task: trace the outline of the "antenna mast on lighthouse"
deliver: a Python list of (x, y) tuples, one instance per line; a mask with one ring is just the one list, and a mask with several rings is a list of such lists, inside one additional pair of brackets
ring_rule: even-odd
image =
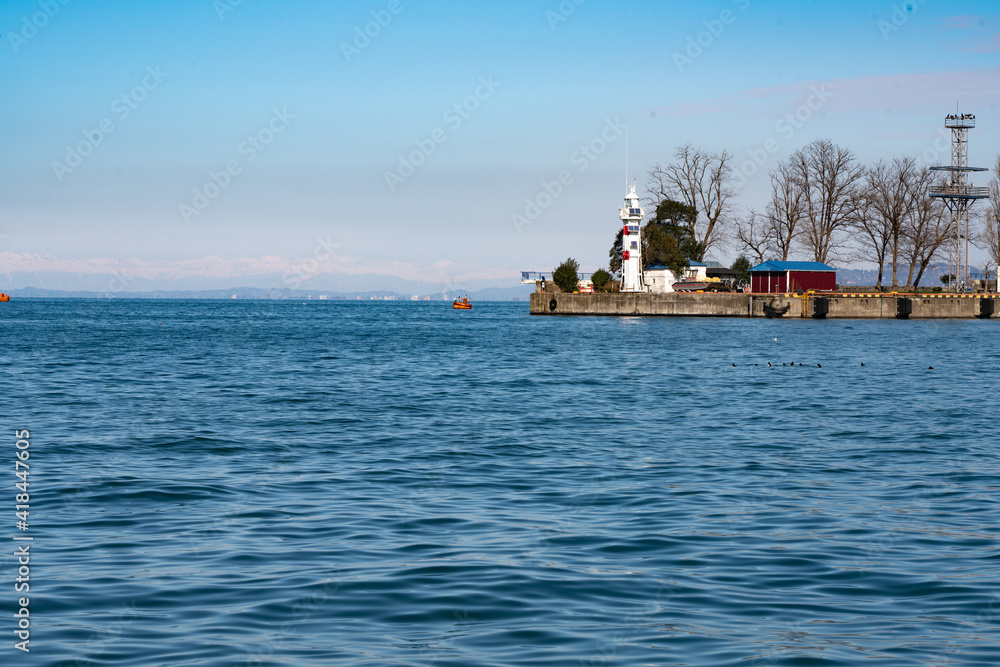
[(628, 128), (626, 128), (625, 159), (625, 183), (626, 191), (627, 193), (629, 188), (628, 169)]

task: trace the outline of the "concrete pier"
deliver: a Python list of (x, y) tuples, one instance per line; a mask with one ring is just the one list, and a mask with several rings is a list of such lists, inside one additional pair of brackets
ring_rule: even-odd
[(696, 293), (692, 294), (577, 294), (536, 292), (531, 294), (530, 311), (532, 315), (547, 316), (653, 316), (676, 317), (736, 317), (755, 318), (766, 317), (765, 309), (780, 310), (789, 307), (783, 318), (844, 319), (1000, 319), (1000, 294), (973, 295), (937, 294), (933, 295), (820, 293), (803, 295), (777, 294)]

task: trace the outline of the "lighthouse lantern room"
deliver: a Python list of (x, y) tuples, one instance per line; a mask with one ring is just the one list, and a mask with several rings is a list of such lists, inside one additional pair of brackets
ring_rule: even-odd
[(636, 192), (636, 187), (634, 181), (625, 199), (624, 208), (620, 209), (620, 216), (623, 226), (622, 249), (622, 275), (621, 292), (646, 292), (643, 278), (642, 248), (640, 227), (644, 216), (644, 211), (639, 205), (639, 198)]

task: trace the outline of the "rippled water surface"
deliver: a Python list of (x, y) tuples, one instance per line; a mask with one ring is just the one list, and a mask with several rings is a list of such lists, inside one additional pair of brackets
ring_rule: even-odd
[(438, 667), (493, 665), (1000, 665), (1000, 470), (997, 458), (1000, 321), (833, 321), (529, 318), (526, 304), (481, 303), (467, 313), (439, 303), (88, 301), (12, 301), (0, 310), (7, 470), (7, 534), (14, 535), (14, 428), (31, 430), (32, 653), (12, 650), (15, 562), (8, 547), (2, 559), (3, 665), (417, 665)]

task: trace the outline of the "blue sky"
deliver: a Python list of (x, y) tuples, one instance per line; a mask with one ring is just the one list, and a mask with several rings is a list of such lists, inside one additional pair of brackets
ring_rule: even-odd
[[(0, 117), (0, 219), (4, 271), (129, 272), (145, 276), (220, 275), (235, 284), (250, 284), (250, 276), (320, 256), (318, 273), (389, 274), (400, 278), (509, 284), (519, 269), (547, 269), (570, 254), (591, 270), (606, 263), (624, 187), (625, 140), (619, 129), (628, 125), (630, 172), (643, 185), (649, 165), (670, 160), (674, 147), (687, 142), (712, 150), (728, 149), (743, 161), (773, 137), (780, 147), (746, 183), (740, 203), (760, 206), (766, 192), (766, 170), (793, 150), (820, 136), (848, 145), (864, 160), (928, 151), (956, 103), (979, 118), (971, 149), (972, 163), (992, 166), (1000, 149), (997, 95), (1000, 72), (1000, 13), (995, 2), (708, 2), (534, 2), (480, 3), (436, 1), (284, 2), (273, 0), (179, 0), (168, 3), (67, 0), (4, 0), (0, 5), (0, 75), (4, 91)], [(815, 88), (827, 92), (821, 108), (788, 137), (775, 124), (801, 106)], [(547, 190), (559, 193), (530, 225), (516, 226), (511, 219)], [(67, 150), (89, 139), (100, 138), (70, 171)], [(412, 174), (399, 162), (422, 150)], [(585, 157), (578, 151), (589, 144), (603, 150)], [(566, 170), (571, 183), (552, 188)]]

